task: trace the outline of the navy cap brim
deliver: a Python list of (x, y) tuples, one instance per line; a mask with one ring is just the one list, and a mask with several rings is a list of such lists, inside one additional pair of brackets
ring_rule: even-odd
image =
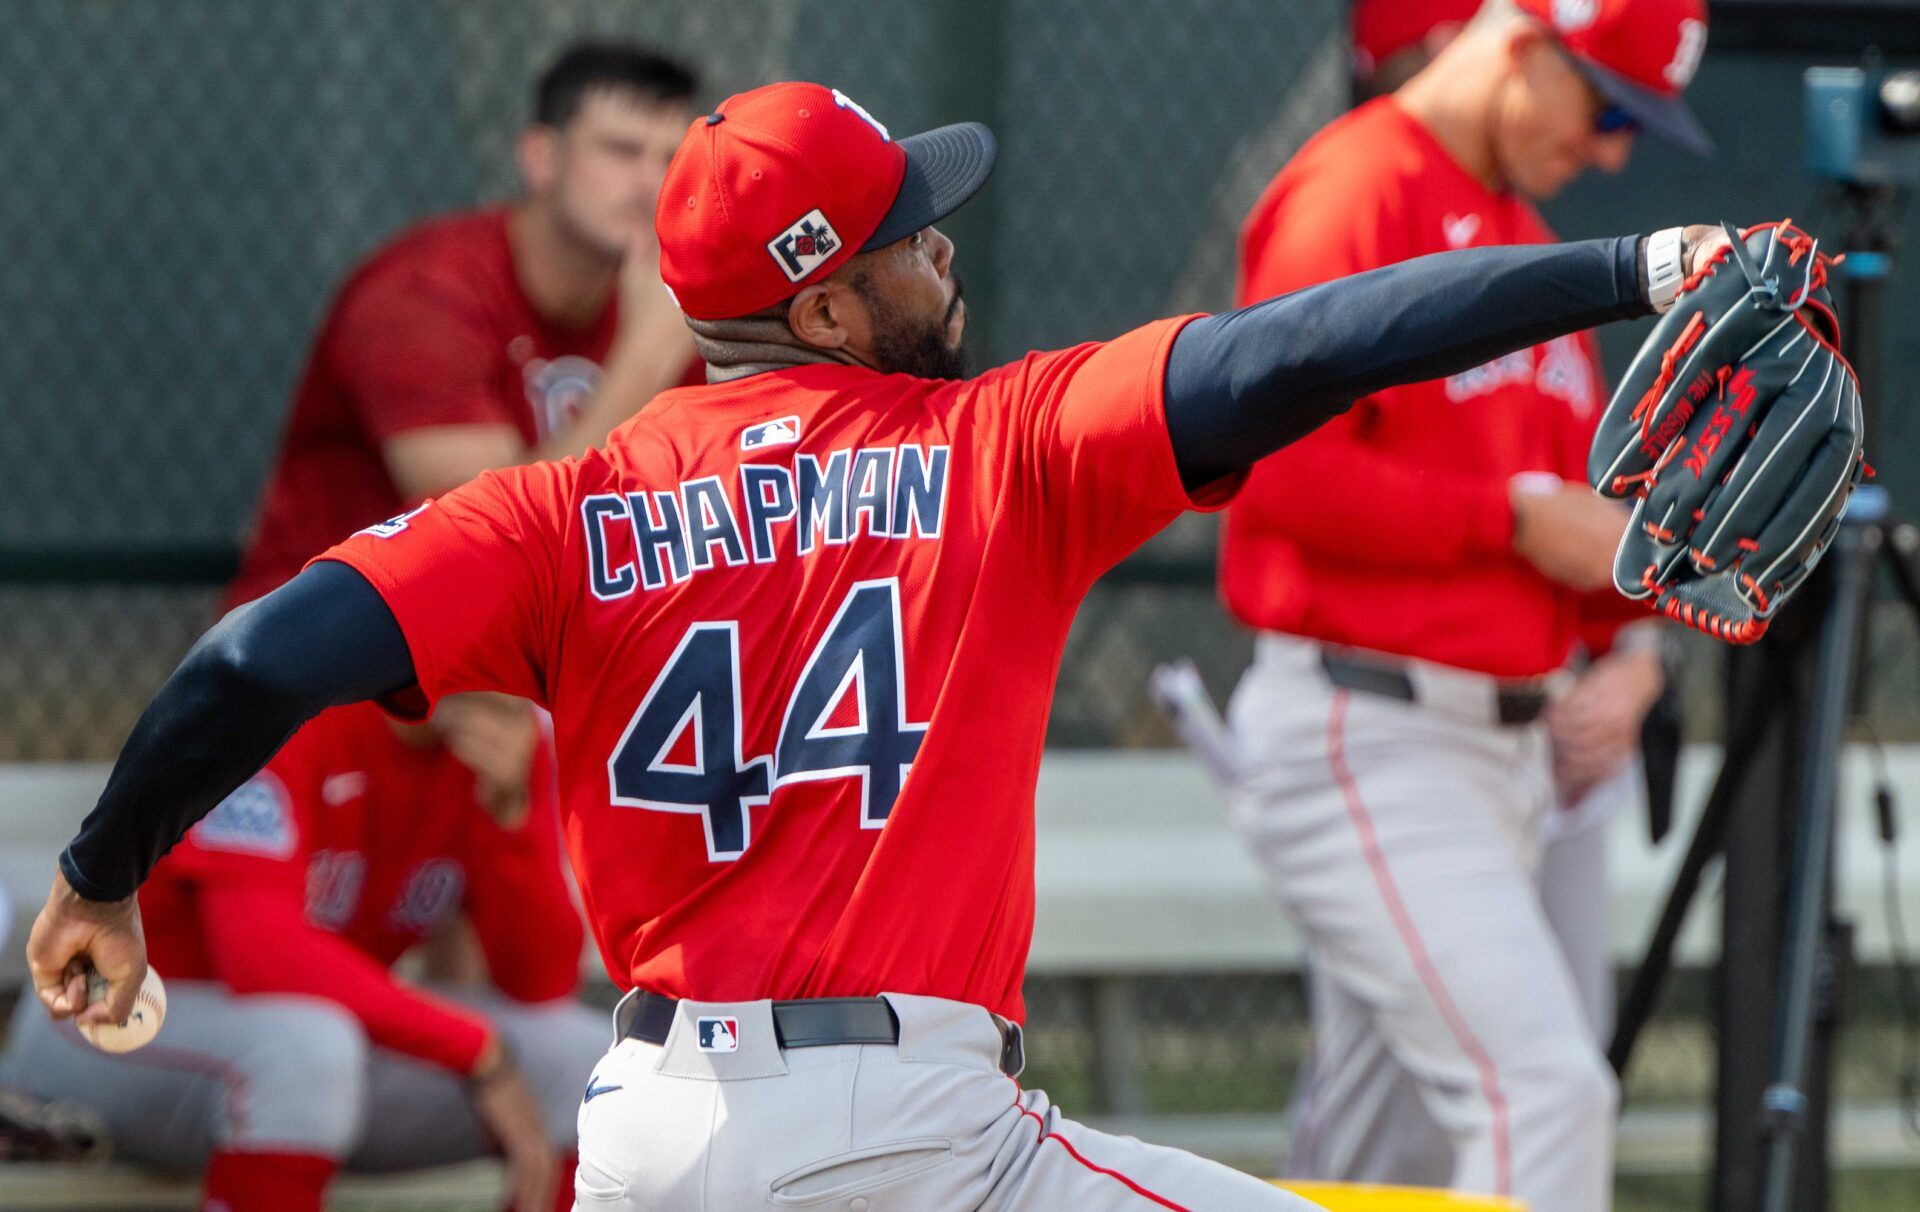
[(1703, 157), (1709, 157), (1715, 154), (1715, 143), (1682, 98), (1661, 95), (1577, 54), (1571, 57), (1577, 67), (1608, 101), (1633, 117), (1645, 131), (1682, 150)]
[(942, 219), (962, 205), (985, 183), (994, 168), (997, 146), (991, 131), (982, 124), (967, 121), (900, 138), (897, 143), (906, 155), (907, 165), (897, 196), (873, 235), (860, 247), (863, 252), (890, 245)]

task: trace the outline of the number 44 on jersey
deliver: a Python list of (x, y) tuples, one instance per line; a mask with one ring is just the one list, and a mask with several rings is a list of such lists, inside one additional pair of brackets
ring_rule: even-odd
[(786, 704), (773, 754), (748, 758), (743, 751), (738, 624), (732, 620), (692, 624), (644, 697), (607, 763), (613, 803), (648, 810), (701, 815), (711, 861), (739, 858), (750, 842), (750, 808), (767, 804), (776, 788), (790, 783), (843, 779), (861, 781), (860, 827), (877, 830), (886, 823), (927, 727), (906, 721), (898, 581), (886, 579), (858, 583), (852, 588), (809, 658)]

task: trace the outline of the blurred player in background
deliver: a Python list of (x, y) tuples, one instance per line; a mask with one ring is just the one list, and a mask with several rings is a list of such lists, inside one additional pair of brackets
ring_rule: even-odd
[[(703, 377), (690, 336), (659, 275), (653, 215), (664, 170), (691, 116), (697, 81), (692, 68), (633, 43), (586, 42), (566, 49), (540, 77), (516, 151), (525, 192), (515, 203), (434, 218), (402, 233), (359, 265), (340, 289), (315, 339), (238, 575), (224, 602), (229, 609), (276, 588), (330, 543), (496, 467), (581, 453), (666, 387)], [(512, 716), (489, 711), (489, 731), (500, 757), (527, 759), (539, 726), (530, 707)], [(472, 967), (470, 949), (449, 933), (433, 960), (446, 973)], [(450, 748), (439, 755), (449, 765), (460, 760)]]
[[(1618, 811), (1645, 796), (1645, 771), (1633, 759), (1616, 761), (1613, 726), (1587, 727), (1587, 706), (1602, 703), (1604, 683), (1588, 682), (1586, 695), (1560, 701), (1545, 715), (1556, 759), (1556, 802), (1546, 821), (1538, 882), (1544, 910), (1571, 972), (1581, 1004), (1597, 1039), (1604, 1044), (1612, 1032), (1615, 997), (1608, 916), (1607, 825)], [(1358, 0), (1353, 11), (1355, 95), (1360, 102), (1394, 91), (1424, 68), (1460, 33), (1479, 8), (1482, 0)], [(1397, 1103), (1410, 1139), (1396, 1150), (1404, 1160), (1412, 1147), (1411, 1136), (1424, 1120), (1430, 1144), (1425, 1170), (1444, 1174), (1451, 1154), (1444, 1135), (1417, 1104), (1410, 1087)], [(1600, 637), (1614, 653), (1658, 651), (1666, 626), (1657, 620), (1641, 620), (1610, 636), (1603, 627)], [(1590, 735), (1602, 742), (1596, 750), (1579, 743)], [(1583, 640), (1574, 662), (1590, 659)], [(1630, 708), (1636, 700), (1630, 695), (1621, 706)]]
[(537, 82), (532, 122), (519, 137), (517, 156), (526, 194), (514, 204), (437, 217), (399, 235), (356, 268), (338, 293), (316, 337), (228, 606), (252, 600), (294, 575), (311, 557), (348, 534), (496, 467), (582, 453), (666, 387), (699, 377), (691, 339), (660, 279), (652, 216), (667, 163), (692, 115), (695, 74), (679, 63), (629, 43), (587, 43), (564, 52)]
[[(164, 1170), (205, 1170), (205, 1208), (222, 1212), (317, 1211), (336, 1168), (383, 1173), (472, 1159), (496, 1146), (506, 1157), (521, 1212), (570, 1207), (575, 1102), (605, 1044), (605, 1018), (573, 1002), (584, 932), (560, 868), (553, 757), (544, 733), (527, 761), (516, 761), (498, 735), (525, 707), (506, 696), (474, 694), (444, 704), (429, 725), (399, 725), (370, 703), (328, 711), (296, 735), (266, 769), (226, 799), (162, 862), (140, 894), (153, 962), (169, 979), (170, 1006), (163, 1038), (137, 1053), (105, 1054), (23, 1001), (4, 1066), (8, 1081), (35, 1095), (75, 1100), (105, 1118), (119, 1154)], [(428, 991), (395, 979), (393, 962), (465, 912), (485, 956), (487, 987)]]
[[(1589, 683), (1588, 694), (1558, 704), (1544, 716), (1556, 742), (1556, 801), (1544, 824), (1538, 885), (1544, 910), (1567, 963), (1588, 1022), (1603, 1046), (1612, 1032), (1615, 995), (1608, 919), (1607, 826), (1616, 812), (1645, 795), (1641, 764), (1616, 758), (1612, 728), (1584, 727), (1583, 704), (1596, 702), (1605, 683)], [(1391, 93), (1426, 67), (1461, 32), (1480, 7), (1482, 0), (1358, 0), (1353, 9), (1354, 95), (1360, 102)], [(1452, 1150), (1443, 1131), (1425, 1113), (1403, 1073), (1404, 1090), (1394, 1100), (1397, 1120), (1391, 1153), (1406, 1173), (1445, 1176), (1450, 1170)], [(1614, 653), (1658, 651), (1665, 624), (1648, 618), (1613, 634), (1604, 626), (1598, 638)], [(1591, 735), (1603, 743), (1590, 754), (1578, 742)], [(1300, 1093), (1302, 1107), (1312, 1098), (1310, 1071)], [(1590, 659), (1584, 636), (1573, 662)], [(1295, 1153), (1299, 1165), (1313, 1164), (1309, 1151)]]
[[(1605, 398), (1590, 337), (1565, 337), (1448, 378), (1375, 394), (1323, 429), (1259, 465), (1226, 523), (1220, 576), (1229, 608), (1263, 635), (1229, 714), (1252, 764), (1232, 795), (1233, 813), (1309, 942), (1315, 1044), (1311, 1083), (1289, 1168), (1297, 1177), (1438, 1184), (1511, 1196), (1560, 1212), (1597, 1212), (1607, 1206), (1616, 1090), (1585, 1001), (1549, 925), (1537, 890), (1545, 825), (1557, 802), (1578, 803), (1629, 765), (1644, 712), (1661, 690), (1661, 661), (1643, 638), (1616, 642), (1626, 612), (1605, 587), (1626, 515), (1582, 482), (1592, 427)], [(1589, 168), (1618, 171), (1642, 126), (1698, 153), (1711, 147), (1680, 99), (1705, 43), (1699, 0), (1492, 0), (1453, 38), (1459, 5), (1363, 4), (1356, 12), (1357, 63), (1379, 86), (1406, 70), (1410, 80), (1325, 129), (1275, 179), (1242, 228), (1241, 303), (1444, 249), (1553, 240), (1533, 206)], [(1562, 672), (1581, 646), (1598, 655), (1576, 678)]]
[[(1608, 917), (1607, 825), (1618, 811), (1645, 797), (1648, 777), (1671, 781), (1672, 769), (1643, 768), (1638, 760), (1615, 761), (1613, 724), (1587, 728), (1591, 706), (1601, 705), (1603, 683), (1588, 682), (1586, 695), (1559, 701), (1544, 717), (1555, 740), (1556, 803), (1546, 822), (1539, 883), (1543, 906), (1566, 960), (1594, 1034), (1604, 1045), (1613, 1031), (1615, 994)], [(1393, 91), (1425, 67), (1461, 31), (1480, 6), (1480, 0), (1359, 0), (1354, 9), (1355, 94), (1361, 101)], [(1657, 620), (1640, 620), (1611, 635), (1609, 652), (1660, 652), (1666, 627)], [(1657, 727), (1673, 730), (1661, 748), (1678, 745), (1676, 719), (1668, 714)], [(1593, 657), (1583, 643), (1574, 660), (1579, 663)], [(1591, 735), (1604, 742), (1595, 749), (1580, 742)], [(1673, 687), (1665, 686), (1663, 696), (1671, 713)], [(1424, 1115), (1418, 1107), (1409, 1107), (1410, 1116)]]
[[(665, 168), (693, 111), (697, 80), (689, 67), (634, 44), (590, 41), (564, 51), (536, 83), (532, 117), (516, 148), (525, 194), (515, 203), (435, 218), (401, 234), (360, 264), (340, 289), (316, 337), (227, 607), (256, 599), (295, 574), (308, 559), (349, 533), (465, 482), (487, 468), (582, 453), (665, 388), (700, 376), (690, 337), (660, 278), (652, 218)], [(472, 813), (475, 787), (523, 787), (539, 777), (533, 759), (546, 743), (536, 714), (524, 701), (497, 697), (448, 703), (438, 742), (408, 747), (410, 776), (433, 813)], [(312, 761), (353, 775), (358, 754), (390, 750), (396, 739), (378, 712), (352, 712), (309, 729)], [(451, 1068), (511, 1071), (496, 1051), (437, 1058)], [(579, 954), (578, 924), (550, 940), (556, 963), (570, 973)], [(459, 931), (434, 941), (445, 968), (468, 968)], [(411, 1105), (376, 1083), (365, 1099), (376, 1115)], [(535, 1133), (523, 1130), (520, 1171), (552, 1170), (529, 1156)], [(308, 1142), (339, 1153), (338, 1133), (327, 1129)], [(494, 874), (469, 869), (477, 897)], [(419, 1149), (406, 1149), (402, 1164), (421, 1165)]]

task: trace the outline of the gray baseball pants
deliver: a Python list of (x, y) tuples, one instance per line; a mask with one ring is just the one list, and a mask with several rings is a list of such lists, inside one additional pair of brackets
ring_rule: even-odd
[[(1364, 1015), (1355, 1013), (1333, 981), (1311, 981), (1308, 993), (1317, 1035), (1314, 1057), (1304, 1066), (1297, 1109), (1304, 1131), (1296, 1135), (1284, 1170), (1297, 1179), (1337, 1177), (1342, 1181), (1445, 1187), (1453, 1177), (1454, 1147), (1447, 1134), (1428, 1113), (1416, 1081), (1376, 1039)], [(1615, 812), (1641, 796), (1639, 772), (1630, 765), (1574, 808), (1558, 803), (1549, 819), (1538, 884), (1543, 910), (1569, 969), (1593, 1037), (1604, 1048), (1612, 1033), (1615, 991), (1609, 946), (1607, 864), (1608, 824)], [(1338, 1094), (1326, 1097), (1316, 1087), (1314, 1058)]]
[[(215, 1150), (294, 1152), (339, 1158), (346, 1170), (379, 1173), (455, 1163), (484, 1155), (484, 1139), (463, 1080), (441, 1069), (371, 1045), (354, 1016), (333, 1002), (305, 996), (260, 995), (237, 997), (216, 982), (175, 981), (168, 984), (168, 1014), (160, 1036), (144, 1049), (121, 1055), (103, 1053), (84, 1042), (70, 1023), (54, 1024), (31, 994), (16, 1009), (0, 1080), (36, 1095), (90, 1107), (106, 1118), (117, 1155), (161, 1170), (198, 1173)], [(439, 995), (479, 1008), (497, 1025), (545, 1113), (554, 1141), (571, 1144), (580, 1095), (606, 1037), (602, 1015), (572, 1002), (530, 1006), (484, 992), (440, 988)]]
[[(593, 1072), (593, 1094), (580, 1108), (576, 1212), (637, 1212), (809, 1208), (872, 1212), (1190, 1210), (1308, 1210), (1316, 1205), (1250, 1176), (1183, 1152), (1095, 1131), (1062, 1117), (1042, 1092), (1025, 1090), (998, 1069), (1001, 1035), (984, 1008), (940, 999), (888, 994), (901, 1028), (898, 1045), (850, 1045), (781, 1049), (775, 1041), (770, 1002), (682, 1003), (665, 1044), (617, 1041)], [(738, 1029), (715, 1038), (729, 1051), (702, 1050), (697, 1022), (701, 1017), (737, 1019)]]
[(1268, 634), (1234, 696), (1228, 716), (1249, 765), (1229, 796), (1231, 814), (1308, 943), (1315, 1036), (1311, 1094), (1297, 1130), (1291, 1173), (1325, 1179), (1426, 1184), (1513, 1196), (1554, 1212), (1603, 1212), (1609, 1203), (1616, 1086), (1537, 890), (1544, 821), (1553, 797), (1545, 728), (1495, 724), (1491, 679), (1431, 666), (1414, 668), (1423, 700), (1419, 705), (1333, 686), (1320, 667), (1317, 644)]

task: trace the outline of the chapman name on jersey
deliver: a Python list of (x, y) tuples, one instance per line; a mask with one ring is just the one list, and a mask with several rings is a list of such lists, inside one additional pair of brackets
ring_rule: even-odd
[(673, 489), (587, 495), (579, 505), (587, 546), (589, 586), (594, 597), (604, 601), (684, 582), (700, 571), (772, 562), (785, 544), (803, 558), (824, 546), (840, 546), (862, 536), (885, 540), (939, 539), (946, 504), (950, 447), (904, 444), (896, 446), (835, 449), (822, 458), (802, 452), (788, 464), (742, 464), (732, 493), (718, 475), (683, 481)]
[(445, 695), (484, 688), (529, 698), (552, 710), (566, 840), (600, 951), (617, 984), (676, 997), (724, 1001), (914, 992), (980, 1004), (1016, 1021), (1033, 917), (1033, 798), (1051, 694), (1076, 607), (1099, 575), (1188, 507), (1223, 503), (1237, 476), (1194, 498), (1183, 484), (1165, 425), (1164, 369), (1184, 316), (1069, 349), (1037, 353), (969, 380), (935, 380), (836, 363), (802, 365), (664, 393), (582, 457), (485, 472), (399, 525), (364, 531), (321, 556), (353, 566), (385, 600), (408, 643), (417, 691), (394, 705), (418, 712)]

